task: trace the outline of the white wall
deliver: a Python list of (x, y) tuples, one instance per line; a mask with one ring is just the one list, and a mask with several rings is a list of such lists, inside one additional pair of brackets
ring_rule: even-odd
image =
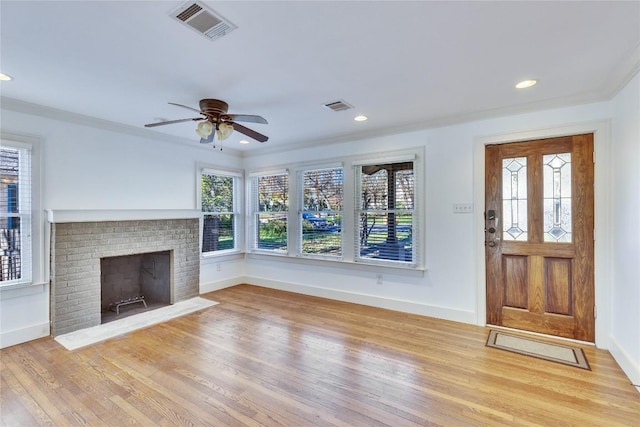
[(612, 232), (613, 272), (612, 291), (611, 352), (635, 385), (640, 383), (640, 76), (636, 75), (634, 79), (613, 99), (612, 189)]
[[(36, 115), (24, 113), (22, 104), (15, 109), (2, 108), (2, 133), (32, 136), (40, 140), (42, 184), (42, 209), (200, 209), (196, 204), (196, 163), (205, 161), (213, 166), (241, 169), (243, 160), (238, 156), (193, 144), (169, 141), (165, 138), (155, 137), (152, 131), (131, 129), (105, 122), (38, 107), (34, 107)], [(4, 347), (28, 340), (49, 335), (49, 289), (46, 283), (28, 288), (0, 290), (0, 346)], [(238, 272), (212, 269), (204, 260), (201, 275), (201, 281), (227, 283), (230, 277), (238, 277)]]
[[(426, 201), (426, 273), (400, 272), (396, 270), (348, 265), (313, 263), (313, 275), (308, 274), (310, 263), (293, 258), (269, 258), (248, 255), (246, 267), (247, 280), (257, 284), (423, 314), (470, 323), (484, 324), (484, 311), (478, 309), (484, 299), (484, 276), (477, 274), (485, 257), (481, 238), (483, 208), (484, 174), (477, 166), (477, 141), (483, 139), (490, 141), (508, 135), (516, 139), (523, 135), (535, 134), (542, 138), (570, 125), (608, 121), (611, 115), (610, 103), (606, 102), (479, 121), (446, 127), (347, 142), (326, 147), (301, 148), (287, 151), (285, 157), (280, 152), (262, 153), (245, 159), (245, 169), (249, 172), (275, 166), (289, 166), (312, 159), (316, 162), (335, 158), (337, 152), (343, 157), (361, 155), (420, 147), (424, 150), (425, 173), (423, 195)], [(457, 214), (452, 211), (453, 203), (475, 203), (473, 214)], [(597, 204), (601, 212), (609, 204), (601, 191), (597, 193)], [(597, 266), (600, 272), (609, 270), (604, 262)], [(383, 273), (383, 284), (378, 284), (376, 278), (379, 273)], [(609, 148), (600, 146), (603, 153)], [(599, 171), (607, 167), (599, 164)], [(600, 318), (601, 325), (608, 324)]]

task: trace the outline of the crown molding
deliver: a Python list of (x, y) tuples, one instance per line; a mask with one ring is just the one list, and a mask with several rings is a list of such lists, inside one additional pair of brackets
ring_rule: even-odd
[[(194, 146), (193, 140), (169, 135), (151, 130), (97, 118), (28, 102), (12, 98), (0, 97), (0, 108), (20, 113), (28, 114), (60, 121), (133, 136), (176, 144), (180, 144), (181, 146), (188, 145), (192, 148), (210, 151), (210, 147), (199, 144)], [(237, 157), (241, 157), (241, 151), (231, 148), (225, 147), (225, 154), (231, 155)]]

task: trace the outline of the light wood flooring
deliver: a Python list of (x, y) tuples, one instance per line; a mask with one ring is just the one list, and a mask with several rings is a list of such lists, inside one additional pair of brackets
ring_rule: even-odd
[(423, 425), (458, 426), (640, 426), (640, 396), (607, 351), (584, 347), (592, 372), (486, 347), (488, 328), (474, 326), (245, 285), (205, 294), (220, 305), (75, 351), (68, 351), (49, 337), (1, 350), (1, 426), (129, 426), (244, 426), (400, 426)]

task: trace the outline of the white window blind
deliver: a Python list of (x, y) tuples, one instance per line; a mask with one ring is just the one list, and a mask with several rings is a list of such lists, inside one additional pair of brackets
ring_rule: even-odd
[(289, 202), (289, 180), (287, 172), (280, 172), (271, 174), (251, 175), (251, 204), (253, 229), (252, 230), (251, 248), (255, 251), (268, 251), (282, 253), (287, 253), (288, 220)]
[(238, 210), (237, 206), (239, 182), (239, 174), (226, 174), (221, 171), (203, 169), (201, 176), (201, 205), (203, 226), (202, 227), (202, 253), (208, 254), (238, 250)]
[(355, 261), (372, 263), (415, 265), (416, 256), (415, 251), (418, 247), (416, 227), (418, 223), (418, 214), (416, 210), (414, 178), (414, 163), (411, 159), (402, 161), (356, 165), (356, 207), (355, 218), (357, 234), (355, 241)]
[(338, 258), (342, 256), (343, 183), (344, 172), (342, 167), (332, 167), (334, 168), (317, 169), (300, 171), (298, 175), (299, 179), (298, 187), (303, 194), (299, 198), (302, 205), (299, 213), (300, 227), (298, 250), (299, 255), (309, 257)]
[(32, 237), (31, 233), (32, 221), (32, 190), (31, 147), (26, 144), (7, 145), (3, 140), (3, 145), (0, 149), (0, 285), (31, 282), (32, 276)]

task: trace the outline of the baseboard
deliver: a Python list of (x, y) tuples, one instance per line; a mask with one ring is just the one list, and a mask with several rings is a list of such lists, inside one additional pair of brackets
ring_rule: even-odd
[(4, 348), (41, 338), (46, 337), (50, 335), (50, 327), (49, 322), (33, 325), (27, 327), (4, 332), (0, 336), (0, 348)]
[(437, 306), (421, 304), (405, 300), (393, 299), (372, 295), (345, 291), (336, 289), (317, 287), (250, 276), (245, 276), (243, 283), (313, 296), (387, 309), (421, 315), (442, 319), (472, 324), (476, 324), (476, 313), (468, 311), (458, 310)]
[(214, 291), (230, 287), (245, 283), (245, 276), (238, 276), (218, 281), (206, 283), (207, 284), (200, 284), (199, 290), (200, 294), (203, 294)]
[(640, 388), (638, 387), (640, 384), (640, 366), (637, 361), (634, 361), (630, 355), (620, 346), (616, 339), (610, 336), (610, 342), (609, 351), (620, 367), (630, 380), (632, 384), (636, 386), (636, 388), (640, 393)]

